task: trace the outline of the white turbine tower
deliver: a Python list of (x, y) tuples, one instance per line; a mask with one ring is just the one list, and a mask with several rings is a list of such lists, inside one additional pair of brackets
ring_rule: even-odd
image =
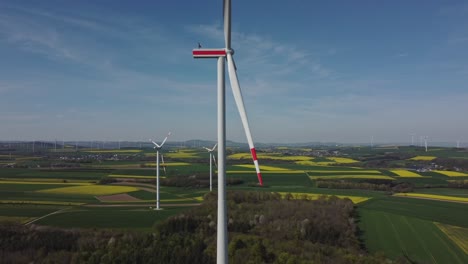
[(263, 182), (259, 167), (255, 148), (253, 142), (238, 80), (236, 71), (236, 67), (233, 58), (234, 51), (231, 48), (231, 0), (224, 0), (223, 5), (225, 49), (193, 49), (193, 58), (218, 58), (218, 78), (217, 82), (218, 86), (218, 206), (217, 229), (217, 263), (227, 263), (227, 220), (225, 180), (225, 144), (226, 140), (225, 135), (225, 61), (227, 59), (230, 82), (234, 97), (242, 122), (252, 156), (260, 186), (262, 186)]
[(167, 136), (165, 138), (160, 145), (150, 139), (151, 142), (155, 145), (154, 148), (155, 150), (156, 148), (156, 209), (154, 210), (159, 210), (160, 208), (159, 189), (159, 163), (160, 165), (159, 158), (159, 152), (163, 146), (167, 139), (171, 134), (171, 132), (169, 132)]
[(413, 133), (409, 134), (411, 135), (411, 146), (414, 146), (414, 138), (415, 134)]
[(427, 142), (428, 136), (425, 136), (424, 138), (425, 152), (429, 151), (428, 150), (427, 147), (428, 149)]
[(203, 148), (205, 149), (209, 152), (210, 168), (210, 193), (212, 190), (212, 161), (214, 161), (216, 166), (216, 161), (214, 156), (213, 153), (213, 152), (217, 146), (218, 143), (217, 143), (213, 146), (214, 147), (210, 149), (206, 147)]

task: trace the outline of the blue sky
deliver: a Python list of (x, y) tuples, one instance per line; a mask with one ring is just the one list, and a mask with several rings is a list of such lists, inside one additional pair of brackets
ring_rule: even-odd
[[(430, 141), (468, 141), (468, 2), (461, 1), (287, 1), (233, 1), (232, 41), (241, 86), (254, 140), (258, 142), (282, 142), (287, 143), (312, 141), (369, 142), (372, 135), (375, 142), (409, 142), (412, 134), (428, 136)], [(204, 47), (223, 48), (222, 17), (222, 1), (206, 0), (190, 1), (175, 0), (171, 1), (13, 1), (0, 1), (0, 140), (62, 139), (69, 140), (140, 140), (163, 138), (168, 131), (173, 131), (172, 140), (216, 139), (216, 60), (193, 60), (191, 51), (200, 41)], [(227, 83), (227, 137), (232, 140), (246, 142), (230, 87)]]

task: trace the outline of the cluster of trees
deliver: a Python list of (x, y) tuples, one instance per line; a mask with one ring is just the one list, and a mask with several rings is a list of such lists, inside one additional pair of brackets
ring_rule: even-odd
[[(228, 192), (228, 223), (229, 237), (228, 254), (230, 263), (324, 263), (385, 263), (390, 261), (380, 254), (368, 254), (363, 250), (357, 235), (358, 231), (356, 223), (357, 213), (352, 202), (347, 199), (321, 197), (319, 200), (293, 199), (290, 194), (283, 198), (280, 194), (264, 192), (236, 192)], [(208, 193), (202, 205), (180, 215), (172, 217), (155, 225), (153, 232), (137, 233), (119, 231), (75, 230), (65, 230), (15, 224), (0, 224), (0, 257), (3, 263), (184, 263), (215, 263), (216, 255), (216, 220), (217, 194)]]
[[(176, 187), (195, 188), (205, 188), (209, 187), (209, 176), (191, 175), (193, 176), (173, 176), (161, 179), (160, 180), (161, 185), (166, 186)], [(229, 178), (225, 181), (227, 185), (237, 185), (245, 183), (242, 179), (234, 178)], [(213, 184), (216, 184), (214, 180)]]
[(316, 181), (316, 186), (319, 188), (342, 189), (358, 189), (378, 191), (395, 192), (412, 192), (414, 188), (413, 184), (405, 182), (395, 183), (396, 182), (376, 183), (365, 182), (345, 181), (321, 180)]
[(448, 187), (451, 188), (468, 189), (468, 180), (451, 180), (453, 181), (448, 181)]

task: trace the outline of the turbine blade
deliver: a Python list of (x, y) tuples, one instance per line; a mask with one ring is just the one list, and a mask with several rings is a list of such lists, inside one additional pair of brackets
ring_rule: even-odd
[(216, 143), (211, 150), (211, 151), (215, 151), (213, 150), (217, 147), (217, 143)]
[(223, 3), (223, 10), (224, 26), (225, 44), (227, 49), (229, 50), (231, 47), (231, 0), (224, 0)]
[(211, 149), (207, 148), (208, 147), (202, 147), (205, 149), (210, 152), (211, 152)]
[(166, 168), (163, 155), (161, 152), (161, 159), (164, 172), (165, 176), (166, 174)]
[(167, 136), (165, 138), (161, 144), (161, 148), (162, 147), (168, 138), (171, 134), (171, 132), (169, 132)]
[(248, 120), (239, 84), (236, 71), (234, 66), (234, 62), (231, 53), (227, 53), (228, 69), (229, 76), (232, 90), (233, 90), (234, 98), (241, 118), (246, 135), (249, 146), (255, 166), (260, 186), (263, 185), (263, 182), (258, 162), (256, 152), (251, 134)]
[(157, 143), (150, 139), (150, 143), (151, 141), (157, 148), (161, 148), (160, 147)]
[(217, 164), (216, 160), (215, 155), (212, 155), (213, 160), (216, 168), (218, 168), (217, 165)]

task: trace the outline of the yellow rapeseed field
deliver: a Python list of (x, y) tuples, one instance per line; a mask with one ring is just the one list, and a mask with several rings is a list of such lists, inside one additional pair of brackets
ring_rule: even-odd
[(348, 158), (338, 157), (327, 157), (327, 159), (331, 160), (337, 163), (353, 163), (358, 162), (358, 161)]
[(77, 186), (69, 187), (55, 188), (36, 191), (42, 193), (66, 194), (70, 194), (93, 195), (109, 195), (137, 191), (138, 189), (134, 187), (124, 186), (120, 186), (98, 185), (92, 185), (88, 186)]
[[(370, 199), (369, 197), (352, 196), (340, 195), (330, 195), (311, 193), (290, 193), (293, 197), (295, 199), (301, 199), (305, 197), (308, 199), (314, 200), (320, 198), (318, 197), (324, 196), (328, 197), (335, 196), (339, 198), (347, 198), (351, 200), (354, 204), (360, 203)], [(283, 198), (285, 197), (288, 192), (278, 192)]]
[(468, 198), (466, 197), (444, 196), (446, 195), (425, 194), (423, 193), (397, 193), (393, 195), (395, 196), (406, 197), (410, 197), (427, 199), (431, 199), (449, 201), (460, 202), (464, 202), (468, 203)]
[(436, 158), (435, 156), (416, 156), (414, 157), (409, 159), (409, 160), (424, 161), (430, 161)]
[(468, 174), (460, 172), (450, 171), (434, 170), (432, 171), (434, 172), (445, 175), (445, 176), (454, 177), (464, 177), (468, 176)]
[(401, 177), (424, 177), (414, 172), (402, 169), (396, 169), (394, 170), (389, 170), (392, 172), (396, 174)]
[(466, 253), (464, 254), (468, 254), (468, 228), (466, 228), (439, 223), (435, 222), (434, 224), (443, 232), (457, 245)]
[(302, 160), (300, 161), (296, 161), (295, 163), (299, 165), (314, 166), (328, 166), (336, 162), (328, 162), (324, 161), (320, 162), (316, 162), (311, 160)]

